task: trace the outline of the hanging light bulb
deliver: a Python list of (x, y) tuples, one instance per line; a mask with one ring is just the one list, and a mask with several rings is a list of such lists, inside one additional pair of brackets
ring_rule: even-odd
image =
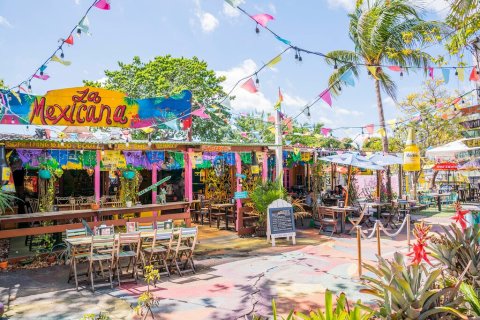
[(258, 23), (257, 23), (255, 31), (258, 35), (260, 33), (260, 29), (258, 27)]
[(335, 59), (334, 62), (334, 69), (338, 69), (337, 61)]
[(62, 60), (65, 56), (62, 48), (60, 48), (61, 51), (60, 58), (62, 58)]
[(259, 79), (257, 75), (254, 76), (256, 76), (256, 80), (255, 81), (258, 86), (259, 83)]
[(11, 118), (11, 124), (15, 124), (15, 120), (13, 116)]
[(80, 28), (77, 28), (77, 35), (80, 36), (81, 36), (81, 32), (82, 32)]
[(462, 97), (461, 103), (464, 104), (465, 102), (463, 98)]
[(342, 89), (340, 85), (338, 87), (339, 92), (340, 91), (342, 91)]
[(32, 89), (31, 84), (29, 81), (28, 86), (28, 90), (31, 90)]
[(127, 137), (125, 145), (128, 149), (129, 145), (129, 140)]
[(104, 146), (102, 146), (101, 153), (102, 157), (103, 156), (105, 155), (105, 151)]
[(311, 117), (310, 111), (310, 107), (307, 107), (307, 117)]
[[(66, 144), (64, 143), (64, 139), (61, 140), (61, 145), (62, 147)], [(83, 151), (83, 150), (82, 150)], [(82, 152), (83, 153), (83, 152)]]
[(40, 72), (41, 77), (42, 76), (43, 76), (44, 73), (42, 69)]
[(301, 62), (302, 62), (302, 58), (300, 54), (300, 50), (298, 55), (299, 57), (298, 61), (299, 60)]
[(151, 135), (149, 133), (148, 143), (147, 143), (149, 147), (151, 147), (152, 143)]
[(403, 77), (403, 71), (400, 72), (400, 77)]
[(296, 50), (295, 53), (295, 58), (297, 61), (299, 57), (298, 53), (298, 50)]
[(458, 71), (459, 70), (455, 69), (455, 76), (458, 76)]
[(26, 130), (29, 130), (29, 125), (27, 125), (26, 128)]
[(81, 149), (80, 152), (82, 155), (84, 153), (84, 149)]

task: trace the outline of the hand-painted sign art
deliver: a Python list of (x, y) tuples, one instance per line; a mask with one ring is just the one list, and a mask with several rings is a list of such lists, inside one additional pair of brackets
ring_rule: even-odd
[(128, 98), (126, 94), (101, 88), (85, 87), (76, 87), (49, 91), (43, 96), (37, 96), (21, 93), (14, 95), (7, 92), (2, 93), (6, 99), (2, 99), (8, 106), (7, 111), (3, 114), (1, 124), (28, 124), (47, 125), (112, 127), (136, 128), (147, 127), (160, 122), (164, 122), (184, 116), (191, 112), (191, 92), (186, 90), (176, 95), (165, 97), (138, 99)]

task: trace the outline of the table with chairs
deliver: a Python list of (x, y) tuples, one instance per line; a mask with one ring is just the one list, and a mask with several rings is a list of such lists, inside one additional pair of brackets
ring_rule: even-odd
[[(122, 276), (128, 275), (135, 282), (138, 277), (138, 270), (143, 269), (148, 265), (152, 265), (168, 276), (175, 272), (182, 276), (186, 273), (191, 272), (196, 273), (193, 258), (198, 235), (198, 227), (188, 228), (173, 228), (173, 221), (162, 221), (155, 225), (138, 223), (126, 227), (131, 232), (115, 233), (113, 226), (99, 226), (90, 234), (88, 228), (82, 228), (66, 231), (66, 241), (70, 262), (70, 269), (68, 281), (75, 279), (75, 287), (79, 289), (78, 280), (79, 276), (87, 276), (93, 292), (95, 291), (95, 282), (99, 276), (113, 287), (113, 279), (116, 275), (118, 285), (122, 285)], [(79, 263), (86, 261), (87, 273), (79, 273)]]

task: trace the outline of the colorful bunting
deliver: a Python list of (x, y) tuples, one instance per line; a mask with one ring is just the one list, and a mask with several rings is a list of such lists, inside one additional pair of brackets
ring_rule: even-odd
[(460, 81), (464, 81), (464, 70), (463, 68), (459, 68), (458, 70), (457, 68), (458, 78)]
[(13, 90), (10, 90), (10, 92), (18, 101), (20, 103), (22, 102), (21, 98), (19, 94)]
[(241, 85), (241, 89), (242, 88), (247, 91), (251, 93), (255, 93), (258, 92), (257, 88), (252, 78), (249, 78), (248, 80)]
[(448, 84), (449, 82), (450, 73), (450, 69), (446, 68), (442, 68), (442, 72), (445, 84)]
[(281, 55), (277, 55), (277, 56), (270, 60), (266, 65), (267, 66), (271, 68), (275, 65), (279, 63), (280, 62), (282, 58)]
[(367, 68), (370, 72), (370, 73), (374, 78), (378, 80), (379, 79), (377, 75), (377, 68), (379, 67), (375, 66), (367, 66)]
[(325, 101), (330, 107), (332, 106), (332, 102), (331, 95), (329, 89), (327, 89), (324, 91), (319, 95), (321, 99)]
[(461, 101), (462, 98), (460, 97), (457, 98), (452, 101), (452, 104), (454, 105)]
[(342, 80), (348, 85), (353, 87), (355, 84), (353, 77), (353, 73), (351, 69), (350, 69), (341, 75), (340, 79)]
[(33, 77), (38, 79), (45, 80), (49, 79), (50, 76), (46, 74), (40, 75), (35, 74), (34, 76), (33, 74)]
[(276, 39), (284, 43), (284, 44), (291, 45), (291, 41), (288, 40), (280, 37), (278, 36), (276, 36)]
[(401, 72), (402, 70), (403, 69), (399, 66), (389, 66), (388, 68), (393, 71), (397, 72)]
[(331, 129), (329, 128), (321, 128), (321, 134), (326, 137), (328, 136), (331, 131)]
[(103, 10), (110, 10), (111, 6), (110, 5), (110, 1), (108, 0), (99, 0), (99, 1), (95, 3), (95, 7), (96, 7)]
[(254, 20), (263, 27), (266, 27), (268, 22), (275, 19), (274, 18), (274, 17), (268, 14), (259, 14), (251, 16), (253, 20)]
[(209, 115), (205, 113), (205, 106), (202, 106), (202, 107), (191, 112), (191, 114), (199, 117), (203, 119), (209, 119), (210, 117)]
[(279, 110), (281, 106), (281, 104), (283, 101), (283, 96), (279, 87), (278, 94), (279, 96), (277, 101), (275, 105), (274, 104), (274, 109), (277, 110)]
[(380, 127), (382, 128), (379, 128), (377, 131), (377, 135), (378, 133), (381, 137), (385, 137), (386, 136), (386, 132), (384, 128)]
[(192, 124), (192, 117), (187, 117), (182, 120), (182, 129), (185, 130), (189, 130), (187, 129), (191, 128)]
[(55, 55), (49, 60), (60, 63), (66, 66), (72, 65), (71, 64), (71, 62), (66, 60), (64, 60)]
[(428, 67), (428, 74), (431, 79), (434, 79), (434, 68), (432, 67)]
[(248, 137), (246, 132), (241, 132), (241, 136), (244, 138), (247, 138)]
[(166, 126), (173, 130), (177, 130), (178, 132), (179, 128), (176, 120), (174, 120), (176, 119), (172, 120), (162, 123)]
[(473, 67), (471, 72), (470, 75), (469, 80), (472, 81), (480, 81), (480, 78), (478, 72), (477, 74), (477, 70), (476, 67)]
[(373, 134), (374, 132), (374, 124), (368, 124), (370, 125), (366, 125), (365, 127), (367, 131), (369, 134)]
[(72, 45), (74, 44), (74, 40), (73, 35), (70, 34), (68, 38), (64, 40), (64, 44), (65, 43)]
[(240, 3), (242, 3), (242, 0), (225, 0), (226, 2), (232, 6), (232, 7), (237, 8)]
[(79, 23), (78, 25), (78, 29), (80, 29), (80, 30), (88, 35), (90, 35), (89, 30), (90, 24), (88, 19), (86, 15)]

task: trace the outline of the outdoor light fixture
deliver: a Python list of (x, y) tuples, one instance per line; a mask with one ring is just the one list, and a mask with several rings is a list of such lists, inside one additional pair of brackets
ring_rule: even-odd
[(61, 52), (60, 56), (63, 60), (64, 56), (65, 56), (62, 48), (60, 48)]
[(400, 72), (400, 77), (403, 77), (403, 71)]
[(148, 141), (148, 143), (147, 143), (150, 148), (152, 144), (151, 134), (149, 134)]
[(260, 33), (260, 29), (258, 27), (258, 23), (257, 23), (255, 31), (258, 35)]
[(102, 146), (101, 153), (102, 156), (106, 155), (105, 154), (104, 146)]
[(77, 33), (79, 37), (81, 34), (81, 29), (79, 28), (77, 28)]
[(455, 76), (458, 76), (458, 71), (459, 70), (455, 69)]
[(338, 69), (337, 61), (335, 59), (334, 64), (334, 69)]
[(128, 149), (129, 145), (129, 141), (127, 137), (125, 145)]

